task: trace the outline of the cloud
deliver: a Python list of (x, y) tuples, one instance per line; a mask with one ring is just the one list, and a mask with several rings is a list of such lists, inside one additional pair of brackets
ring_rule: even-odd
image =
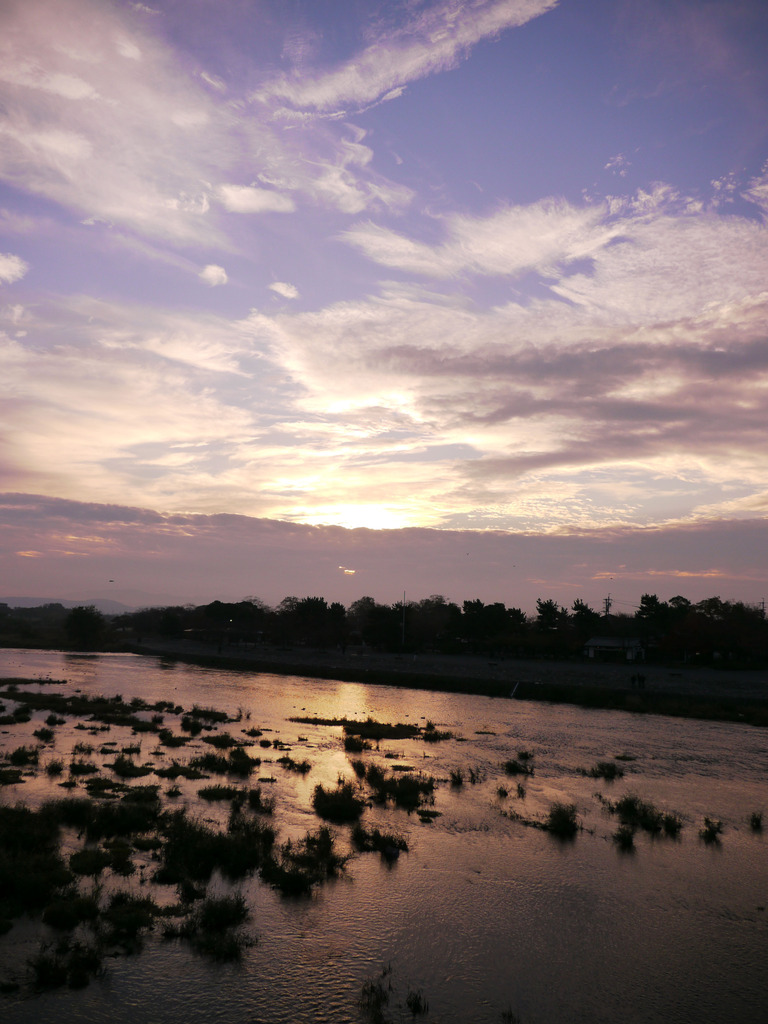
[(294, 212), (295, 204), (290, 197), (270, 190), (249, 186), (223, 185), (218, 188), (218, 196), (223, 206), (231, 212), (244, 213), (285, 212)]
[[(643, 592), (658, 593), (662, 600), (681, 593), (695, 602), (717, 593), (723, 600), (761, 601), (768, 573), (765, 520), (726, 520), (652, 530), (632, 528), (589, 530), (573, 535), (532, 536), (522, 532), (412, 529), (381, 531), (295, 524), (241, 515), (197, 515), (121, 505), (65, 501), (32, 494), (0, 493), (4, 540), (0, 553), (0, 574), (7, 594), (94, 599), (94, 580), (116, 579), (124, 593), (102, 595), (130, 601), (131, 591), (142, 594), (135, 603), (203, 603), (214, 599), (239, 600), (257, 590), (257, 596), (274, 606), (288, 594), (316, 594), (348, 604), (367, 593), (386, 604), (400, 600), (404, 588), (412, 601), (438, 592), (457, 602), (473, 597), (534, 611), (536, 597), (551, 597), (568, 606), (579, 596), (598, 608), (608, 581), (616, 609), (635, 609)], [(40, 557), (22, 557), (14, 552), (28, 552), (28, 536), (34, 536)], [(339, 570), (349, 560), (357, 568), (355, 577)], [(254, 588), (253, 565), (259, 565), (258, 586)]]
[[(408, 507), (393, 450), (375, 454), (370, 432), (357, 424), (371, 423), (384, 408), (408, 431), (407, 449), (420, 454), (422, 508), (454, 510), (445, 521), (483, 522), (571, 527), (606, 520), (656, 522), (685, 515), (714, 514), (764, 488), (768, 478), (763, 453), (766, 354), (768, 227), (750, 216), (718, 215), (661, 186), (654, 191), (577, 207), (548, 200), (483, 218), (445, 218), (446, 241), (431, 246), (365, 225), (352, 240), (365, 242), (385, 265), (436, 279), (470, 279), (494, 276), (507, 279), (510, 299), (485, 308), (459, 296), (451, 284), (443, 292), (383, 282), (379, 294), (313, 311), (252, 314), (248, 323), (302, 389), (296, 399), (306, 415), (330, 423), (342, 416), (339, 432), (357, 452), (356, 467), (375, 462), (380, 484), (386, 474), (391, 506), (407, 521)], [(475, 456), (432, 464), (429, 455), (438, 439), (445, 446), (468, 444)], [(519, 302), (518, 277), (538, 273), (538, 297)], [(691, 484), (680, 483), (683, 466), (691, 475)], [(670, 480), (668, 493), (658, 485), (660, 478)]]
[(334, 70), (310, 77), (303, 67), (301, 76), (280, 76), (262, 87), (255, 97), (263, 101), (277, 98), (297, 109), (329, 111), (348, 104), (363, 106), (381, 98), (392, 99), (408, 83), (455, 66), (468, 50), (482, 40), (514, 27), (518, 27), (554, 8), (558, 0), (479, 0), (471, 5), (458, 5), (448, 2), (438, 3), (416, 15), (410, 22), (392, 32), (379, 35), (376, 42)]
[(0, 253), (0, 282), (4, 282), (9, 284), (21, 279), (26, 274), (29, 269), (28, 263), (18, 256), (13, 254), (4, 253)]
[(287, 299), (293, 299), (298, 298), (299, 294), (298, 289), (292, 284), (284, 282), (273, 282), (268, 287), (277, 294)]
[(228, 280), (228, 276), (224, 268), (218, 265), (213, 264), (209, 264), (197, 275), (206, 283), (212, 287), (226, 284)]
[(210, 241), (218, 236), (215, 226), (201, 218), (198, 211), (179, 203), (179, 196), (199, 194), (212, 169), (211, 152), (219, 163), (233, 159), (234, 149), (221, 118), (216, 118), (208, 92), (190, 78), (159, 41), (147, 34), (138, 19), (111, 6), (84, 0), (41, 0), (33, 6), (17, 2), (4, 5), (0, 23), (0, 62), (6, 82), (6, 103), (1, 118), (0, 177), (12, 186), (107, 222), (126, 224), (154, 237)]

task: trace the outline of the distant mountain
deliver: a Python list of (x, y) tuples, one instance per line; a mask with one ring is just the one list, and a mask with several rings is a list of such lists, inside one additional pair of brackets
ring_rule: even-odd
[(124, 604), (115, 600), (98, 598), (89, 599), (73, 600), (50, 597), (41, 598), (33, 597), (11, 597), (0, 597), (0, 604), (5, 604), (12, 608), (31, 608), (49, 604), (59, 604), (66, 608), (92, 605), (105, 615), (114, 615), (134, 611), (135, 607)]

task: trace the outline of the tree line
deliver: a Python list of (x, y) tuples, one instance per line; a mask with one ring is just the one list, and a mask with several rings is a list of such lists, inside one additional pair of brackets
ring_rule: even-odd
[(474, 653), (497, 657), (581, 657), (588, 641), (595, 637), (634, 638), (641, 643), (646, 660), (713, 662), (747, 665), (768, 662), (768, 624), (763, 607), (712, 597), (696, 603), (678, 595), (665, 602), (653, 594), (644, 594), (633, 614), (599, 612), (579, 598), (568, 608), (551, 599), (537, 599), (535, 613), (475, 599), (456, 604), (437, 594), (418, 601), (383, 604), (366, 595), (348, 606), (319, 597), (286, 597), (274, 608), (253, 596), (237, 602), (214, 601), (207, 604), (154, 607), (109, 617), (89, 606), (65, 610), (60, 604), (31, 609), (11, 609), (0, 605), (0, 641), (3, 645), (42, 646), (59, 638), (72, 648), (125, 645), (154, 636), (202, 641), (220, 647), (238, 645), (340, 649), (363, 647), (381, 651), (430, 651), (448, 654)]

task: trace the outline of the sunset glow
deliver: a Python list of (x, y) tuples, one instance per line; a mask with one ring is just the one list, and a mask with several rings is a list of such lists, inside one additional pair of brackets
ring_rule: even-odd
[[(201, 600), (257, 593), (272, 601), (288, 591), (279, 565), (265, 554), (280, 523), (321, 573), (292, 569), (292, 588), (341, 600), (437, 592), (530, 605), (538, 590), (597, 599), (606, 580), (633, 603), (645, 589), (760, 600), (768, 589), (768, 412), (768, 8), (759, 0), (620, 3), (531, 0), (318, 3), (84, 0), (8, 0), (0, 12), (0, 474), (0, 594), (92, 598), (127, 559), (137, 563), (136, 581), (108, 589), (117, 601)], [(584, 562), (585, 536), (621, 563), (627, 545), (645, 553), (624, 572)], [(502, 572), (518, 537), (537, 551), (525, 568)], [(425, 539), (403, 562), (408, 530), (423, 530)], [(486, 534), (486, 560), (468, 556), (478, 532)], [(250, 538), (239, 562), (232, 545), (239, 530)], [(374, 544), (361, 544), (358, 530), (383, 531)], [(198, 558), (197, 576), (179, 568)]]

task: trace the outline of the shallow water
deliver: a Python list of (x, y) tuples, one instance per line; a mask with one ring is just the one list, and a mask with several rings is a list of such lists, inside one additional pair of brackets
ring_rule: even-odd
[[(292, 756), (313, 763), (305, 779), (265, 763), (283, 752), (262, 750), (262, 774), (273, 774), (279, 837), (298, 836), (320, 824), (310, 805), (316, 783), (334, 784), (339, 773), (354, 777), (337, 728), (291, 723), (289, 716), (309, 715), (437, 724), (461, 737), (433, 745), (416, 739), (387, 742), (363, 757), (390, 766), (386, 751), (442, 780), (434, 801), (442, 816), (429, 825), (397, 809), (369, 808), (363, 820), (404, 835), (411, 849), (390, 868), (374, 853), (355, 856), (343, 877), (300, 902), (283, 899), (257, 879), (240, 886), (252, 910), (251, 931), (258, 940), (239, 966), (216, 966), (177, 945), (151, 939), (142, 955), (111, 960), (107, 976), (81, 992), (63, 991), (27, 999), (2, 998), (0, 1012), (8, 1022), (246, 1022), (260, 1024), (362, 1021), (357, 1003), (362, 983), (391, 963), (391, 1020), (412, 1019), (402, 1005), (409, 989), (421, 989), (429, 1003), (428, 1021), (492, 1023), (510, 1008), (524, 1024), (613, 1023), (617, 1020), (756, 1024), (765, 1020), (765, 955), (768, 915), (768, 846), (748, 825), (749, 813), (768, 810), (768, 735), (751, 727), (301, 678), (208, 669), (128, 655), (85, 657), (48, 652), (0, 651), (0, 677), (67, 679), (66, 690), (210, 706), (244, 716), (242, 727), (256, 726), (292, 745)], [(679, 841), (638, 835), (634, 853), (620, 853), (611, 838), (617, 824), (594, 794), (614, 799), (628, 791), (683, 816), (684, 825)], [(556, 799), (576, 803), (584, 829), (568, 844), (502, 815), (504, 808), (541, 820)], [(40, 929), (20, 923), (0, 943), (0, 966), (17, 963), (38, 950)], [(523, 748), (534, 753), (535, 772), (521, 800), (501, 765)], [(578, 770), (617, 755), (630, 755), (623, 778), (612, 783), (583, 777)], [(47, 792), (48, 781), (0, 788), (0, 801), (37, 803)], [(0, 749), (29, 742), (44, 712), (27, 724), (0, 729)], [(697, 836), (705, 815), (723, 822), (722, 842), (706, 845)], [(448, 784), (450, 770), (473, 768), (484, 781), (456, 789)], [(50, 756), (68, 757), (67, 746), (85, 735), (62, 727)], [(196, 784), (182, 781), (183, 799), (194, 807)], [(165, 753), (167, 759), (192, 755), (189, 748)], [(216, 804), (201, 811), (208, 818), (223, 813)], [(145, 759), (155, 743), (144, 735)], [(510, 791), (504, 800), (496, 792), (501, 784)], [(349, 829), (335, 828), (343, 844)]]

